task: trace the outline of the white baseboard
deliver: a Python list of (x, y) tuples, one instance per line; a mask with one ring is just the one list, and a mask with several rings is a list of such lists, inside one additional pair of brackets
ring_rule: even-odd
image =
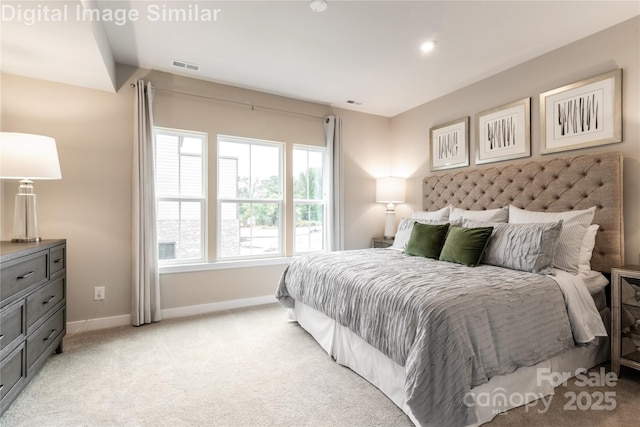
[(273, 294), (268, 296), (257, 297), (226, 301), (199, 305), (166, 309), (162, 310), (161, 314), (163, 319), (168, 319), (215, 312), (226, 310), (255, 306), (278, 302)]
[[(273, 303), (277, 302), (275, 296), (269, 295), (270, 296), (256, 297), (191, 306), (166, 309), (161, 310), (162, 319), (170, 319), (234, 309)], [(68, 322), (66, 327), (68, 335), (96, 330), (129, 325), (131, 324), (131, 315), (120, 315), (118, 316), (106, 317), (73, 322)]]
[(114, 316), (101, 318), (82, 320), (84, 321), (68, 322), (66, 326), (67, 335), (72, 335), (78, 333), (123, 326), (130, 325), (131, 323), (131, 315), (120, 315), (118, 316)]

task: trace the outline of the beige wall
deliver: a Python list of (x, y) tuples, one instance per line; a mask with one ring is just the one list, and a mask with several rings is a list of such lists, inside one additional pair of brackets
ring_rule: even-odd
[[(131, 242), (131, 179), (134, 91), (128, 84), (136, 77), (148, 79), (158, 88), (193, 93), (318, 116), (337, 114), (343, 118), (345, 178), (345, 246), (349, 249), (367, 247), (371, 237), (381, 233), (384, 207), (374, 204), (374, 175), (388, 166), (387, 155), (390, 149), (390, 119), (331, 108), (327, 106), (156, 72), (119, 67), (120, 89), (116, 94), (2, 74), (2, 130), (49, 135), (56, 138), (63, 177), (60, 181), (40, 181), (36, 183), (40, 232), (44, 238), (63, 237), (68, 239), (68, 321), (128, 314), (130, 309)], [(209, 187), (215, 189), (215, 142), (217, 133), (259, 138), (300, 144), (323, 145), (322, 120), (194, 97), (158, 90), (154, 104), (155, 125), (207, 132), (209, 136)], [(283, 266), (259, 267), (161, 275), (162, 308), (167, 309), (269, 295), (273, 294)], [(1, 239), (11, 238), (14, 196), (18, 183), (3, 182)], [(93, 301), (93, 286), (106, 286), (106, 300), (100, 304)], [(214, 222), (215, 204), (209, 205), (209, 219)]]
[[(133, 118), (133, 93), (131, 88), (124, 88), (117, 94), (3, 74), (2, 79), (2, 131), (12, 131), (47, 135), (56, 138), (63, 180), (35, 182), (38, 204), (39, 231), (42, 238), (67, 238), (68, 278), (68, 321), (129, 313), (131, 272), (131, 181)], [(10, 238), (13, 218), (13, 197), (17, 190), (16, 182), (4, 181), (3, 240)], [(93, 286), (106, 286), (106, 300), (100, 304), (93, 302)]]
[(538, 95), (543, 92), (618, 68), (623, 68), (623, 143), (563, 153), (558, 155), (585, 152), (593, 152), (614, 150), (622, 152), (625, 158), (624, 171), (625, 258), (627, 263), (640, 263), (640, 129), (640, 16), (539, 57), (392, 118), (393, 150), (394, 165), (404, 168), (409, 179), (407, 187), (407, 204), (400, 206), (399, 215), (409, 215), (412, 209), (421, 208), (421, 178), (429, 174), (429, 128), (465, 116), (471, 117), (470, 135), (471, 159), (475, 159), (475, 114), (506, 103), (531, 96), (531, 126), (532, 158), (541, 158), (539, 142), (539, 108)]

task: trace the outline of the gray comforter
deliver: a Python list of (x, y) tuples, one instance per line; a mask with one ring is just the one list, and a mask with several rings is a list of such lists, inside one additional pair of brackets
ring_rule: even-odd
[(292, 308), (297, 300), (324, 313), (349, 329), (397, 363), (405, 368), (407, 403), (416, 419), (423, 425), (450, 426), (468, 425), (475, 422), (474, 409), (465, 405), (464, 398), (471, 388), (484, 383), (494, 376), (510, 373), (522, 366), (530, 366), (564, 351), (573, 345), (572, 333), (562, 293), (554, 280), (544, 276), (484, 265), (475, 268), (406, 255), (398, 251), (386, 249), (366, 249), (310, 255), (294, 260), (283, 274), (275, 296), (284, 306)]

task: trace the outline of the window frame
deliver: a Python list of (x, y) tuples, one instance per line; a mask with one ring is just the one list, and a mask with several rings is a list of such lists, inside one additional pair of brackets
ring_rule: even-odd
[[(296, 149), (311, 152), (319, 152), (322, 156), (322, 199), (295, 199), (295, 190), (292, 195), (293, 212), (292, 225), (293, 229), (291, 231), (293, 235), (292, 250), (293, 255), (297, 256), (326, 251), (329, 243), (328, 232), (329, 234), (327, 217), (329, 210), (329, 198), (330, 190), (328, 176), (328, 156), (326, 147), (297, 144), (293, 144), (292, 149), (292, 154)], [(323, 224), (322, 249), (318, 250), (298, 251), (296, 247), (296, 207), (299, 205), (323, 205)], [(293, 156), (292, 161), (291, 180), (294, 181), (296, 177), (294, 176), (295, 164), (295, 156)]]
[[(203, 132), (154, 126), (153, 131), (154, 155), (156, 178), (156, 212), (158, 212), (160, 202), (196, 202), (200, 203), (201, 226), (200, 229), (200, 258), (185, 258), (163, 259), (158, 258), (158, 263), (159, 267), (196, 264), (208, 262), (208, 166), (208, 134)], [(201, 139), (202, 143), (201, 166), (201, 171), (202, 183), (201, 181), (202, 194), (200, 198), (191, 196), (187, 197), (159, 197), (157, 189), (157, 135), (160, 134), (182, 138), (189, 137)], [(180, 193), (180, 176), (181, 163), (179, 160), (178, 164), (179, 172), (178, 190)], [(199, 157), (191, 154), (184, 154), (178, 153), (178, 156), (182, 156)], [(156, 228), (159, 220), (156, 216)]]
[[(216, 173), (216, 256), (214, 262), (221, 263), (229, 261), (253, 260), (285, 257), (286, 251), (285, 245), (286, 225), (286, 207), (285, 182), (287, 181), (285, 163), (286, 143), (261, 139), (218, 134), (216, 138), (217, 144), (216, 163), (215, 161)], [(227, 156), (220, 156), (220, 141), (226, 142), (244, 144), (249, 146), (256, 145), (279, 148), (279, 165), (278, 172), (280, 180), (280, 199), (238, 198), (220, 198), (220, 185), (221, 181), (220, 176), (221, 170), (219, 161), (222, 157), (227, 158)], [(279, 251), (272, 254), (243, 255), (222, 257), (222, 203), (279, 204), (278, 229), (278, 243)], [(250, 167), (253, 160), (250, 157)]]

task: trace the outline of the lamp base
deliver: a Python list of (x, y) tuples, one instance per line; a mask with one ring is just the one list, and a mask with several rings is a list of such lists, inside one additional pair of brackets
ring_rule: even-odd
[(42, 238), (40, 237), (34, 237), (32, 238), (15, 238), (11, 239), (11, 242), (14, 243), (23, 243), (34, 242), (38, 242), (42, 241)]
[(395, 211), (391, 210), (387, 210), (385, 213), (385, 226), (383, 235), (385, 239), (393, 239), (395, 235), (396, 230), (395, 225)]
[(33, 188), (33, 182), (27, 178), (20, 181), (19, 190), (15, 197), (14, 231), (13, 235), (12, 242), (36, 242), (41, 240), (39, 236), (36, 209), (36, 195)]

